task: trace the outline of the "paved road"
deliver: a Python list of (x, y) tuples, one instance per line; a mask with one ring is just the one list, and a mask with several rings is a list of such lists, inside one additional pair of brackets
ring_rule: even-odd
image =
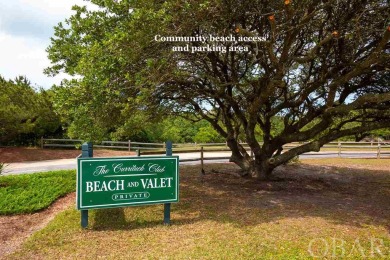
[[(30, 173), (48, 171), (57, 170), (72, 169), (76, 169), (76, 159), (61, 159), (57, 160), (38, 161), (32, 162), (12, 163), (8, 164), (5, 169), (4, 175)], [(204, 158), (207, 158), (205, 163), (217, 163), (228, 162), (228, 159), (223, 159), (220, 157), (228, 157), (232, 154), (229, 152), (204, 152)], [(187, 153), (173, 154), (179, 156), (181, 164), (187, 164), (191, 165), (195, 164), (199, 164), (200, 154), (198, 151), (193, 153)], [(352, 151), (348, 152), (343, 152), (340, 157), (347, 158), (376, 158), (376, 152), (355, 152)], [(337, 158), (338, 156), (337, 152), (321, 152), (317, 153), (313, 152), (299, 156), (303, 159), (324, 158)], [(389, 154), (386, 154), (387, 158), (389, 158)]]

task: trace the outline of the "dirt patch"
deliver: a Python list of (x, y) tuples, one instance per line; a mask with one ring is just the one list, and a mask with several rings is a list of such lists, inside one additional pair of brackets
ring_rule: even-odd
[(13, 252), (18, 249), (21, 245), (30, 235), (39, 230), (43, 228), (60, 212), (75, 204), (75, 193), (71, 193), (64, 197), (59, 199), (54, 203), (47, 209), (33, 214), (28, 214), (9, 216), (0, 216), (0, 258), (1, 258)]
[[(390, 171), (365, 169), (349, 167), (345, 163), (342, 167), (299, 164), (278, 167), (275, 171), (276, 181), (267, 181), (259, 182), (249, 179), (237, 177), (238, 167), (233, 165), (227, 166), (207, 165), (206, 175), (199, 177), (203, 186), (206, 190), (221, 194), (220, 202), (213, 205), (223, 205), (230, 215), (237, 211), (245, 212), (246, 209), (270, 210), (270, 218), (295, 217), (318, 216), (331, 219), (337, 222), (345, 222), (345, 216), (349, 216), (351, 220), (349, 224), (364, 225), (369, 224), (385, 226), (390, 234), (390, 188)], [(237, 204), (228, 211), (227, 203), (222, 202), (228, 197), (239, 200), (243, 209), (237, 209)], [(251, 222), (251, 218), (242, 221)], [(359, 219), (355, 216), (364, 216)], [(190, 181), (187, 185), (193, 185)], [(187, 181), (182, 177), (183, 182)]]
[[(71, 150), (49, 149), (30, 148), (20, 147), (8, 147), (4, 148), (0, 148), (0, 162), (6, 163), (10, 163), (32, 161), (52, 160), (56, 159), (69, 159), (77, 157), (81, 154), (81, 150)], [(134, 152), (122, 151), (110, 150), (106, 150), (94, 149), (94, 157), (125, 156), (132, 155), (136, 154)]]

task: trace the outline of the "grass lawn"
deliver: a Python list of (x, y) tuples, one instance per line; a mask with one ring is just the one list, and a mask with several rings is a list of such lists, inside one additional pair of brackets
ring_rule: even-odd
[[(300, 161), (306, 164), (315, 165), (329, 166), (333, 167), (337, 167), (340, 169), (346, 168), (351, 169), (351, 168), (356, 169), (364, 169), (371, 170), (388, 171), (390, 175), (390, 158), (380, 159), (372, 158), (368, 159), (354, 158), (324, 158), (320, 159), (301, 159)], [(374, 171), (370, 173), (375, 173)]]
[(97, 210), (91, 210), (89, 228), (85, 230), (80, 229), (80, 213), (74, 209), (74, 205), (69, 209), (59, 214), (47, 227), (33, 235), (23, 246), (21, 250), (8, 257), (10, 259), (217, 259), (310, 259), (314, 257), (359, 259), (370, 258), (390, 259), (390, 171), (384, 166), (378, 170), (368, 170), (371, 164), (377, 164), (376, 160), (366, 161), (366, 169), (352, 168), (357, 162), (332, 160), (325, 161), (326, 167), (311, 165), (314, 161), (307, 163), (290, 165), (277, 170), (277, 176), (285, 180), (259, 183), (248, 179), (236, 177), (237, 169), (233, 164), (222, 164), (206, 165), (206, 176), (199, 177), (199, 166), (186, 166), (181, 168), (180, 202), (172, 206), (172, 226), (162, 226), (163, 212), (163, 205)]
[(75, 185), (76, 175), (74, 170), (67, 170), (65, 171), (59, 171), (42, 173), (17, 175), (0, 176), (0, 215), (5, 215), (25, 213), (31, 213), (48, 207), (57, 199), (75, 190)]

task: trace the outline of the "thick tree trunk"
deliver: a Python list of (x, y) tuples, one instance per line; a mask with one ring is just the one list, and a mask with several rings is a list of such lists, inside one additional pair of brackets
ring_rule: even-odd
[(273, 166), (269, 164), (268, 159), (264, 159), (262, 160), (256, 160), (252, 162), (250, 167), (248, 170), (249, 173), (251, 177), (260, 180), (270, 180), (272, 176), (272, 172), (274, 168)]
[(270, 164), (268, 159), (258, 160), (254, 160), (249, 158), (243, 157), (236, 157), (232, 156), (230, 160), (230, 161), (235, 163), (237, 165), (242, 169), (241, 176), (248, 176), (255, 179), (262, 181), (263, 180), (270, 180), (272, 177), (272, 171), (273, 171), (275, 167), (271, 164)]
[(275, 159), (267, 157), (261, 150), (252, 148), (255, 152), (255, 158), (253, 159), (241, 145), (234, 139), (231, 139), (227, 141), (232, 151), (232, 155), (230, 161), (235, 163), (237, 165), (242, 169), (241, 176), (248, 176), (255, 179), (260, 180), (269, 180), (272, 176), (272, 172), (276, 166), (269, 162)]

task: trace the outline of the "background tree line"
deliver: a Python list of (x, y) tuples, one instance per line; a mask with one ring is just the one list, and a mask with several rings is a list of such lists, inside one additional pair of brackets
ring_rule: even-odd
[[(12, 80), (0, 76), (0, 145), (21, 145), (25, 146), (38, 145), (40, 137), (51, 138), (73, 138), (98, 141), (103, 140), (131, 140), (149, 142), (162, 142), (168, 140), (178, 143), (193, 142), (220, 142), (224, 141), (207, 121), (194, 122), (178, 117), (168, 117), (164, 118), (156, 117), (148, 117), (139, 111), (129, 120), (124, 119), (123, 124), (110, 125), (110, 121), (105, 121), (104, 125), (99, 125), (96, 119), (98, 112), (90, 108), (82, 110), (83, 106), (73, 102), (70, 96), (64, 97), (60, 87), (55, 87), (48, 90), (34, 87), (26, 77), (20, 76)], [(62, 98), (69, 98), (63, 101)]]
[(53, 92), (52, 90), (37, 89), (32, 86), (30, 81), (25, 76), (20, 76), (12, 80), (6, 80), (0, 75), (0, 145), (35, 145), (41, 136), (53, 137), (51, 136), (63, 136), (63, 131), (59, 116), (53, 110), (52, 102)]
[[(225, 142), (224, 138), (220, 136), (207, 120), (194, 120), (197, 118), (191, 116), (187, 118), (171, 116), (165, 116), (158, 113), (150, 114), (145, 111), (128, 108), (125, 112), (116, 111), (112, 106), (109, 110), (109, 116), (105, 116), (105, 112), (98, 106), (90, 106), (88, 102), (82, 102), (83, 96), (69, 91), (63, 86), (56, 86), (48, 90), (34, 88), (30, 82), (25, 76), (20, 76), (12, 80), (7, 80), (0, 76), (0, 145), (38, 145), (40, 138), (70, 138), (97, 141), (106, 140), (131, 140), (145, 142), (163, 142), (170, 139), (175, 143), (198, 143)], [(373, 136), (388, 140), (390, 136), (390, 129), (382, 129), (368, 132), (353, 136), (344, 137), (339, 140), (348, 140), (359, 141), (363, 138)], [(273, 135), (278, 134), (283, 128), (283, 120), (279, 116), (272, 119)], [(107, 119), (114, 117), (117, 112), (123, 119), (116, 122)], [(260, 128), (256, 128), (257, 139), (261, 141), (263, 134)], [(243, 135), (238, 138), (244, 142), (245, 138)]]

